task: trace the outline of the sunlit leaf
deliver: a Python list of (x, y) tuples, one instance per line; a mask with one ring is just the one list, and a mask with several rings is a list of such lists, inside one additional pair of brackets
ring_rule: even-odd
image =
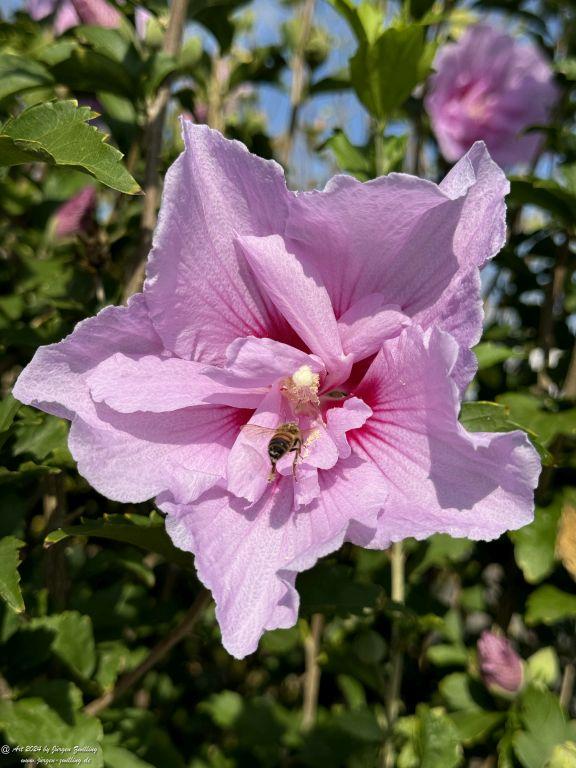
[(162, 519), (158, 516), (146, 517), (142, 515), (125, 514), (127, 515), (105, 515), (102, 520), (86, 521), (76, 525), (66, 526), (50, 533), (45, 540), (45, 544), (49, 546), (71, 536), (82, 536), (108, 539), (133, 545), (142, 549), (158, 553), (168, 560), (175, 563), (184, 568), (193, 568), (193, 560), (192, 556), (174, 547), (167, 533)]
[(32, 162), (44, 162), (55, 165), (66, 166), (89, 173), (105, 185), (132, 195), (140, 190), (138, 185), (121, 163), (122, 153), (104, 141), (105, 135), (86, 122), (93, 116), (90, 107), (79, 107), (75, 101), (62, 101), (40, 104), (29, 108), (16, 117), (8, 120), (0, 129), (0, 165), (8, 166)]
[(14, 611), (19, 612), (24, 611), (24, 603), (20, 587), (20, 576), (18, 571), (18, 567), (20, 562), (19, 554), (19, 550), (26, 545), (24, 542), (11, 536), (0, 539), (0, 596)]

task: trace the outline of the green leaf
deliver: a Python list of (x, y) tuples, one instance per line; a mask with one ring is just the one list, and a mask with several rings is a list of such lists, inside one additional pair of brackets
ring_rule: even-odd
[(531, 204), (544, 209), (570, 227), (573, 227), (576, 216), (576, 196), (555, 181), (548, 179), (544, 180), (535, 178), (530, 179), (514, 177), (511, 180), (511, 187), (510, 198), (519, 205)]
[(20, 559), (18, 554), (20, 549), (25, 546), (24, 542), (11, 536), (7, 536), (0, 540), (0, 595), (5, 602), (9, 605), (11, 609), (19, 613), (23, 611), (25, 607), (20, 588), (20, 576), (18, 570)]
[(82, 91), (92, 93), (99, 91), (104, 91), (136, 100), (141, 92), (141, 83), (138, 77), (140, 65), (137, 54), (133, 53), (127, 57), (126, 62), (120, 62), (109, 56), (98, 52), (89, 46), (85, 46), (75, 43), (64, 58), (60, 58), (51, 67), (51, 73), (58, 82), (66, 86), (73, 92), (78, 92)]
[(576, 58), (569, 58), (571, 57), (560, 60), (556, 65), (556, 69), (561, 73), (569, 80), (576, 81)]
[(345, 566), (331, 562), (320, 562), (313, 568), (298, 576), (298, 590), (301, 596), (301, 610), (304, 615), (320, 612), (344, 617), (350, 614), (363, 614), (367, 610), (373, 609), (382, 591), (380, 587), (374, 584), (361, 583), (353, 579), (351, 569)]
[(540, 649), (527, 659), (526, 663), (527, 677), (528, 681), (536, 684), (540, 684), (549, 687), (554, 687), (558, 681), (560, 674), (560, 668), (558, 656), (554, 647), (546, 647)]
[(557, 496), (553, 503), (547, 507), (536, 506), (534, 522), (509, 534), (514, 544), (514, 552), (516, 561), (523, 573), (527, 582), (534, 584), (540, 582), (553, 571), (556, 563), (555, 552), (556, 539), (558, 524), (560, 518), (562, 505), (561, 497)]
[(497, 397), (498, 403), (508, 408), (509, 418), (523, 429), (536, 435), (539, 442), (547, 447), (558, 434), (576, 435), (576, 407), (562, 408), (560, 404), (543, 402), (542, 399), (530, 394), (522, 392), (509, 392)]
[(567, 741), (565, 743), (555, 746), (553, 750), (549, 761), (547, 764), (546, 768), (576, 768), (576, 742), (572, 741)]
[(450, 718), (456, 727), (461, 741), (467, 746), (471, 746), (479, 742), (483, 741), (486, 737), (491, 732), (506, 719), (506, 713), (502, 712), (492, 712), (481, 710), (472, 710), (451, 713)]
[(51, 86), (54, 81), (47, 69), (41, 64), (28, 57), (23, 57), (3, 52), (0, 56), (0, 100), (14, 94), (20, 93), (30, 89)]
[(516, 733), (513, 739), (514, 753), (524, 768), (543, 768), (552, 754), (555, 746), (572, 739), (576, 736), (576, 721), (568, 722), (556, 696), (546, 690), (530, 687), (522, 694), (521, 705), (521, 718), (524, 730)]
[(576, 595), (570, 594), (562, 591), (554, 586), (547, 584), (539, 588), (528, 597), (525, 619), (528, 624), (537, 624), (541, 623), (551, 625), (563, 620), (576, 617)]
[(158, 515), (152, 515), (148, 518), (142, 515), (126, 514), (124, 515), (105, 515), (102, 520), (88, 521), (72, 526), (66, 526), (50, 533), (45, 540), (45, 545), (49, 546), (71, 536), (83, 536), (109, 539), (138, 547), (142, 549), (155, 552), (163, 556), (167, 560), (187, 569), (193, 569), (193, 559), (191, 555), (174, 547), (165, 529), (163, 519)]
[(370, 153), (367, 147), (356, 146), (352, 144), (344, 132), (338, 129), (334, 133), (322, 146), (322, 149), (327, 148), (331, 150), (340, 169), (349, 173), (363, 182), (375, 176), (375, 170), (373, 153)]
[(432, 567), (441, 568), (451, 563), (460, 562), (469, 557), (474, 547), (474, 543), (466, 539), (456, 539), (447, 534), (435, 534), (428, 539), (426, 551), (423, 558), (414, 568), (410, 573), (410, 580), (415, 581), (424, 573)]
[(22, 404), (18, 401), (9, 393), (0, 403), (0, 432), (4, 432), (10, 428), (15, 416)]
[(467, 430), (472, 432), (483, 431), (507, 431), (520, 428), (515, 424), (511, 423), (508, 417), (510, 410), (504, 405), (490, 402), (480, 401), (475, 402), (466, 402), (462, 404), (460, 415), (460, 421)]
[(386, 644), (380, 633), (370, 630), (366, 630), (358, 635), (354, 642), (354, 651), (358, 657), (364, 664), (371, 665), (378, 665), (382, 660), (386, 651)]
[(351, 82), (360, 100), (373, 116), (380, 119), (389, 118), (396, 109), (400, 107), (412, 92), (417, 84), (427, 75), (429, 64), (429, 50), (426, 44), (423, 26), (417, 24), (409, 26), (388, 28), (373, 42), (361, 42), (356, 53), (350, 60)]
[(215, 694), (198, 705), (198, 710), (209, 715), (213, 722), (221, 728), (231, 728), (239, 717), (244, 707), (244, 699), (239, 693), (225, 690)]
[(68, 424), (63, 419), (50, 415), (45, 415), (29, 424), (24, 419), (17, 424), (14, 431), (16, 436), (13, 451), (14, 456), (29, 454), (38, 462), (44, 461), (48, 456), (56, 451), (63, 452), (67, 450)]
[(478, 360), (478, 366), (479, 370), (485, 369), (511, 358), (515, 358), (522, 357), (522, 354), (517, 352), (503, 344), (492, 342), (482, 342), (476, 346), (473, 350)]
[[(0, 727), (10, 745), (23, 747), (25, 754), (30, 754), (42, 765), (53, 765), (71, 756), (74, 752), (74, 748), (81, 750), (82, 758), (89, 756), (91, 768), (103, 768), (103, 758), (100, 743), (102, 736), (102, 728), (98, 720), (83, 714), (80, 709), (82, 702), (81, 692), (69, 682), (59, 681), (52, 681), (34, 687), (26, 697), (14, 702), (0, 699)], [(47, 748), (47, 752), (26, 752), (26, 745), (40, 745)]]
[(118, 29), (91, 25), (80, 25), (74, 28), (74, 33), (76, 37), (89, 44), (93, 50), (100, 54), (125, 66), (127, 58), (134, 49), (130, 39)]
[(97, 655), (98, 659), (97, 668), (94, 678), (104, 691), (108, 691), (113, 688), (119, 676), (135, 668), (147, 656), (148, 649), (144, 646), (134, 649), (128, 648), (126, 644), (119, 640), (112, 640), (99, 643), (97, 647)]
[(427, 650), (426, 655), (429, 661), (437, 666), (466, 666), (468, 662), (468, 652), (465, 646), (460, 644), (437, 644), (430, 646)]
[(131, 752), (126, 749), (107, 742), (105, 738), (102, 745), (105, 768), (155, 768), (152, 764), (141, 759)]
[(329, 0), (330, 4), (339, 12), (342, 17), (346, 19), (358, 42), (361, 43), (375, 36), (379, 30), (382, 22), (382, 16), (376, 22), (376, 14), (372, 14), (369, 18), (367, 9), (368, 3), (364, 3), (362, 11), (360, 6), (355, 4), (349, 0)]
[(446, 676), (439, 684), (439, 690), (443, 698), (450, 710), (481, 710), (481, 705), (477, 700), (478, 692), (482, 690), (481, 686), (470, 678), (469, 675), (463, 672), (457, 672)]
[(454, 768), (462, 764), (463, 757), (458, 732), (452, 720), (439, 708), (431, 708), (421, 703), (417, 708), (416, 716), (405, 718), (399, 722), (399, 731), (408, 737), (408, 741), (402, 749), (397, 762), (398, 768)]
[(352, 710), (359, 709), (364, 709), (367, 707), (366, 694), (363, 686), (360, 681), (350, 675), (344, 675), (342, 674), (337, 676), (337, 683), (346, 701), (348, 708)]
[(74, 611), (66, 611), (62, 613), (40, 618), (35, 618), (26, 625), (26, 629), (32, 631), (45, 629), (54, 634), (54, 638), (51, 644), (51, 651), (76, 674), (85, 679), (90, 678), (94, 670), (96, 662), (96, 657), (91, 618)]
[(125, 193), (134, 194), (139, 191), (139, 187), (121, 163), (122, 153), (105, 142), (106, 136), (86, 122), (93, 116), (89, 107), (78, 107), (77, 102), (71, 100), (40, 104), (27, 109), (15, 118), (9, 119), (0, 130), (0, 165), (8, 166), (31, 162), (46, 162), (53, 165), (66, 166), (88, 173), (104, 184)]

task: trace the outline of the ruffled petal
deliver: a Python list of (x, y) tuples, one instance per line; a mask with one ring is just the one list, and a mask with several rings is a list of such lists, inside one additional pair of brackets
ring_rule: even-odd
[(226, 351), (226, 368), (207, 367), (203, 369), (206, 375), (215, 381), (234, 387), (268, 387), (279, 379), (289, 376), (301, 367), (306, 365), (315, 373), (324, 373), (324, 366), (321, 360), (317, 357), (271, 339), (250, 337), (234, 341)]
[(233, 340), (247, 336), (270, 337), (291, 343), (294, 337), (284, 320), (261, 290), (244, 260), (236, 255), (233, 243), (235, 236), (245, 234), (263, 236), (283, 231), (291, 193), (287, 190), (282, 169), (277, 163), (254, 156), (239, 142), (227, 140), (206, 126), (182, 121), (185, 150), (166, 173), (162, 203), (149, 262), (145, 290), (153, 322), (166, 346), (180, 357), (218, 364), (224, 363), (226, 349)]
[(96, 417), (89, 422), (77, 416), (73, 421), (69, 438), (70, 451), (78, 464), (78, 470), (100, 493), (114, 500), (125, 502), (141, 502), (168, 491), (174, 499), (183, 503), (190, 501), (224, 478), (228, 453), (242, 424), (246, 422), (250, 412), (224, 406), (218, 407), (202, 406), (165, 413), (139, 413), (120, 414), (101, 404), (96, 406)]
[(458, 359), (451, 372), (451, 376), (457, 385), (460, 392), (464, 392), (476, 373), (477, 367), (477, 358), (471, 350), (481, 339), (484, 313), (481, 292), (481, 282), (479, 269), (474, 268), (470, 270), (457, 273), (440, 299), (432, 307), (418, 315), (418, 322), (424, 327), (436, 327), (449, 333), (459, 344)]
[(163, 358), (155, 356), (144, 356), (136, 360), (118, 352), (99, 364), (87, 379), (93, 401), (106, 403), (113, 410), (123, 413), (133, 413), (137, 411), (159, 413), (173, 411), (206, 403), (230, 405), (241, 408), (256, 408), (264, 395), (266, 390), (238, 389), (224, 385), (203, 374), (204, 364), (177, 358)]
[(144, 355), (160, 355), (163, 351), (163, 346), (150, 321), (146, 303), (142, 295), (138, 294), (131, 299), (127, 307), (106, 307), (96, 316), (80, 322), (71, 334), (59, 343), (40, 347), (29, 364), (21, 373), (14, 387), (13, 394), (20, 401), (55, 415), (71, 419), (75, 413), (86, 415), (94, 411), (87, 382), (88, 375), (103, 361), (118, 352), (133, 356)]
[(258, 408), (237, 435), (228, 459), (227, 468), (227, 487), (229, 492), (252, 503), (258, 500), (266, 490), (271, 467), (267, 446), (277, 426), (281, 423), (291, 420), (284, 408), (283, 400), (277, 383), (262, 400)]
[(258, 502), (251, 506), (219, 489), (212, 489), (192, 505), (161, 504), (162, 509), (168, 513), (167, 529), (176, 546), (194, 553), (199, 579), (212, 591), (216, 604), (216, 615), (221, 628), (223, 644), (232, 655), (239, 659), (256, 650), (259, 639), (265, 630), (290, 627), (296, 623), (299, 599), (294, 587), (296, 572), (312, 567), (317, 559), (337, 549), (346, 539), (364, 545), (373, 537), (378, 512), (385, 498), (386, 489), (380, 474), (371, 466), (352, 457), (328, 472), (319, 473), (321, 496), (310, 505), (294, 513), (292, 483), (287, 478), (271, 486)]
[(379, 521), (378, 533), (371, 546), (386, 547), (391, 542), (411, 536), (423, 538), (437, 532), (444, 532), (456, 537), (488, 540), (529, 523), (533, 518), (534, 501), (533, 496), (540, 470), (539, 456), (525, 434), (519, 431), (502, 434), (467, 433), (457, 421), (459, 400), (457, 390), (449, 375), (458, 357), (458, 345), (448, 334), (435, 330), (424, 333), (416, 327), (410, 327), (399, 338), (386, 343), (357, 390), (357, 394), (370, 405), (374, 413), (362, 428), (351, 433), (349, 439), (353, 449), (380, 469), (390, 486), (390, 496)]
[(342, 349), (336, 320), (329, 296), (323, 284), (320, 274), (313, 266), (305, 265), (286, 249), (283, 239), (276, 234), (265, 238), (247, 237), (238, 238), (238, 245), (266, 294), (313, 353), (318, 355), (324, 363), (331, 379), (344, 380), (348, 375), (352, 361), (346, 358)]
[(372, 409), (368, 406), (360, 399), (355, 396), (346, 400), (341, 407), (335, 407), (328, 410), (326, 415), (327, 429), (333, 440), (337, 448), (340, 458), (348, 458), (351, 453), (351, 448), (345, 434), (351, 430), (360, 429), (372, 415)]
[[(306, 272), (313, 269), (319, 274), (339, 318), (352, 308), (355, 303), (375, 293), (381, 294), (383, 303), (396, 306), (406, 315), (418, 318), (420, 313), (433, 313), (435, 304), (442, 298), (457, 273), (479, 266), (494, 255), (503, 244), (505, 232), (504, 197), (508, 190), (508, 184), (502, 172), (491, 160), (483, 144), (478, 142), (454, 168), (441, 185), (402, 174), (393, 174), (363, 184), (349, 177), (338, 176), (330, 181), (324, 191), (300, 194), (292, 200), (285, 236), (288, 250), (295, 253)], [(466, 302), (460, 309), (461, 314), (468, 311)]]
[(355, 361), (360, 361), (376, 353), (380, 348), (385, 340), (400, 334), (403, 327), (410, 324), (410, 318), (400, 311), (398, 306), (387, 303), (382, 294), (376, 293), (367, 295), (354, 303), (338, 320), (338, 327), (344, 353), (353, 355)]

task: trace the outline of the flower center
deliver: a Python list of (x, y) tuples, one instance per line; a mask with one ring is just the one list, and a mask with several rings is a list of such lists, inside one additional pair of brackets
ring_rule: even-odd
[(313, 372), (309, 365), (304, 365), (299, 368), (289, 377), (283, 380), (281, 387), (281, 391), (283, 395), (292, 405), (295, 413), (302, 413), (317, 409), (320, 405), (320, 401), (318, 397), (318, 393), (320, 382), (320, 378), (319, 374)]

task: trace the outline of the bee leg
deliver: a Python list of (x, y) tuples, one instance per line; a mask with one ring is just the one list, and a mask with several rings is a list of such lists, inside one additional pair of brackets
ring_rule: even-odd
[(270, 472), (267, 479), (268, 483), (272, 483), (274, 481), (276, 474), (276, 463), (272, 463), (271, 466)]
[(297, 462), (301, 455), (302, 443), (300, 440), (297, 440), (294, 445), (291, 449), (291, 452), (294, 452), (295, 454), (292, 466), (292, 470), (294, 479), (297, 480), (296, 475), (296, 466)]

